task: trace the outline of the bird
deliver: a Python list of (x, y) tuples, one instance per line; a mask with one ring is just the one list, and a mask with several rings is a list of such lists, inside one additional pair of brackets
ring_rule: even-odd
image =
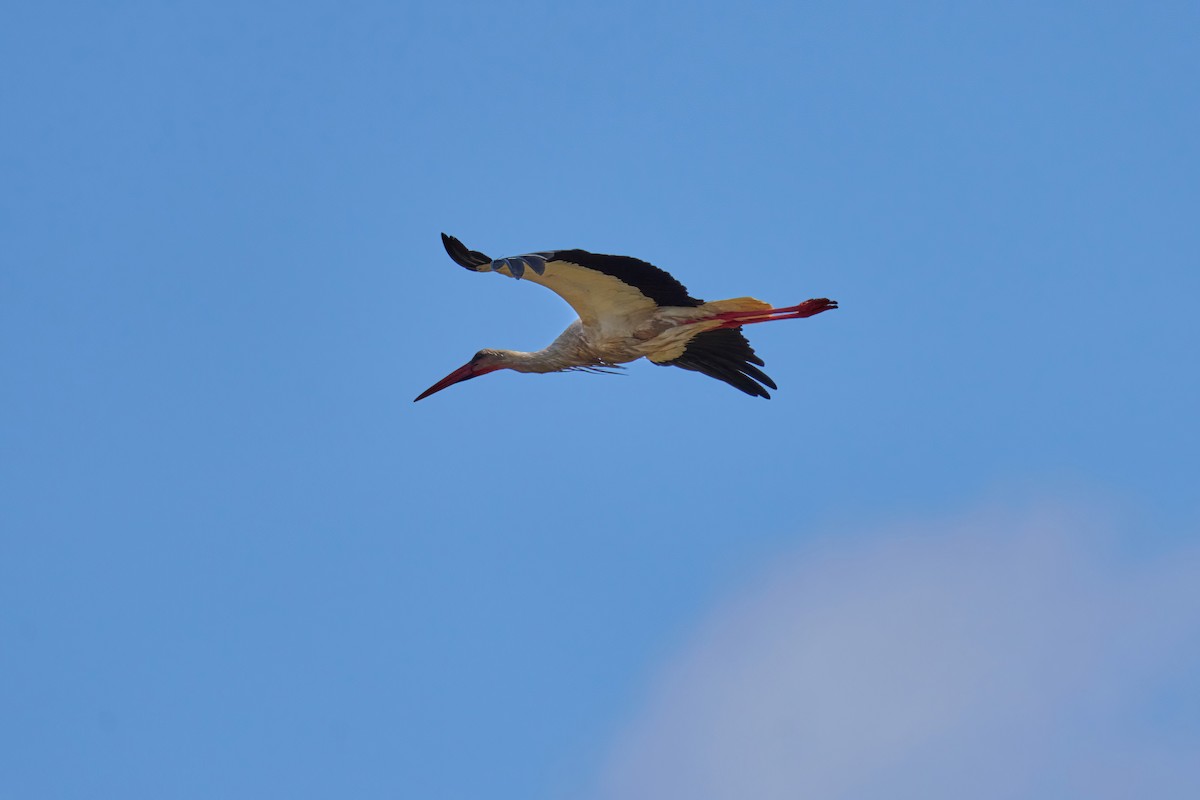
[(612, 372), (644, 356), (653, 364), (692, 370), (724, 382), (746, 394), (767, 399), (778, 386), (760, 369), (765, 363), (755, 353), (741, 330), (746, 325), (778, 320), (807, 318), (839, 307), (836, 301), (825, 298), (809, 299), (797, 305), (778, 308), (751, 297), (706, 302), (690, 295), (684, 285), (663, 269), (633, 257), (593, 253), (578, 249), (535, 252), (497, 259), (467, 248), (458, 238), (441, 233), (443, 245), (451, 260), (473, 272), (492, 272), (542, 285), (561, 296), (579, 316), (550, 345), (536, 352), (490, 349), (479, 350), (469, 361), (415, 397), (414, 403), (455, 384), (505, 368), (526, 374), (565, 371)]

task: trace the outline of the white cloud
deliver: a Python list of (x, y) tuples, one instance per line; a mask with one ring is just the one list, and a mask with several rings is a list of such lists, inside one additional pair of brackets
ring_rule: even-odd
[(614, 746), (598, 795), (613, 799), (762, 800), (809, 798), (925, 798), (1200, 797), (1200, 548), (1152, 561), (1120, 558), (1116, 541), (1092, 521), (1044, 510), (1020, 516), (984, 513), (954, 521), (896, 527), (811, 548), (791, 556), (705, 622), (689, 645), (656, 677), (643, 708)]

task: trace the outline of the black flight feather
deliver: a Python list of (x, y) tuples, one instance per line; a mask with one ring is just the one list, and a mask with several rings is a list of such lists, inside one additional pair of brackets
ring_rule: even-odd
[[(544, 270), (544, 263), (557, 260), (566, 262), (610, 276), (636, 289), (659, 306), (694, 307), (702, 305), (703, 301), (690, 296), (685, 286), (667, 272), (647, 262), (632, 257), (592, 253), (576, 249), (531, 254), (501, 261), (509, 266), (515, 277), (520, 277), (526, 262), (540, 275)], [(479, 267), (495, 263), (490, 257), (478, 251), (469, 250), (458, 238), (441, 233), (446, 253), (458, 264), (473, 271), (479, 271)]]
[(682, 355), (672, 361), (662, 362), (661, 366), (675, 366), (701, 373), (725, 382), (749, 395), (770, 398), (765, 388), (778, 389), (772, 379), (759, 369), (764, 363), (755, 353), (740, 328), (707, 331), (696, 335), (686, 346)]
[(608, 275), (636, 289), (659, 306), (694, 307), (701, 305), (703, 301), (690, 296), (685, 286), (667, 272), (647, 262), (632, 257), (592, 253), (577, 249), (556, 251), (544, 254), (548, 261), (564, 261)]
[(442, 237), (443, 244), (449, 256), (458, 264), (473, 271), (478, 271), (478, 267), (490, 264), (493, 260), (481, 252), (469, 250), (460, 240), (443, 232)]

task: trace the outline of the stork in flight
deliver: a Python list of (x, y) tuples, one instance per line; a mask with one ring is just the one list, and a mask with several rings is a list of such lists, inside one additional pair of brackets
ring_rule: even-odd
[(494, 260), (478, 251), (468, 250), (457, 238), (442, 233), (445, 250), (456, 263), (473, 272), (494, 272), (546, 286), (568, 302), (580, 317), (546, 348), (536, 352), (486, 349), (415, 398), (415, 402), (459, 382), (502, 369), (538, 373), (572, 370), (603, 372), (620, 368), (621, 364), (645, 357), (659, 366), (674, 366), (696, 371), (725, 382), (747, 394), (769, 399), (767, 388), (778, 389), (774, 381), (758, 368), (764, 365), (741, 332), (744, 325), (777, 320), (806, 318), (838, 307), (836, 302), (825, 298), (811, 299), (794, 306), (779, 308), (750, 297), (708, 302), (692, 297), (678, 280), (652, 264), (630, 257), (590, 253), (579, 249), (539, 252)]

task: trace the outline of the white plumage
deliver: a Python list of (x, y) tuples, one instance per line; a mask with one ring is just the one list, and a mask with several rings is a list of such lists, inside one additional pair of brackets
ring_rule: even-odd
[(631, 257), (596, 254), (581, 250), (546, 251), (495, 260), (467, 248), (457, 239), (442, 233), (443, 243), (453, 261), (474, 272), (492, 271), (545, 286), (560, 295), (580, 317), (546, 348), (535, 352), (485, 349), (478, 352), (470, 361), (418, 396), (417, 401), (453, 384), (500, 369), (522, 372), (550, 372), (568, 370), (605, 371), (644, 357), (661, 366), (677, 366), (712, 376), (752, 395), (769, 398), (765, 387), (778, 388), (758, 367), (764, 366), (740, 331), (743, 325), (782, 319), (804, 318), (838, 307), (836, 302), (823, 298), (809, 300), (796, 306), (777, 308), (750, 297), (708, 302), (692, 297), (678, 280), (651, 264)]

